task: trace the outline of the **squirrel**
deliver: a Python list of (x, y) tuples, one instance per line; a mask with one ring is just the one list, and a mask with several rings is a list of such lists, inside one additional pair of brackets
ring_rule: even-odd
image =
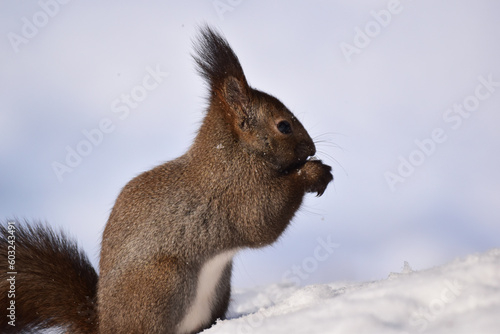
[[(103, 233), (98, 275), (88, 259), (73, 240), (43, 224), (14, 221), (14, 227), (3, 223), (0, 227), (0, 306), (5, 311), (14, 300), (15, 306), (15, 326), (9, 325), (9, 314), (0, 318), (0, 330), (3, 334), (55, 327), (71, 333), (196, 333), (213, 325), (217, 319), (224, 319), (230, 301), (232, 260), (239, 249), (264, 247), (276, 241), (287, 227), (299, 208), (306, 192), (321, 196), (333, 178), (331, 167), (317, 160), (315, 144), (303, 126), (288, 108), (277, 98), (249, 86), (237, 56), (219, 31), (206, 25), (200, 28), (193, 57), (199, 73), (207, 83), (209, 91), (207, 111), (193, 143), (184, 155), (149, 170), (132, 179), (121, 191), (113, 207)], [(9, 286), (8, 245), (15, 245), (15, 299), (8, 299)]]

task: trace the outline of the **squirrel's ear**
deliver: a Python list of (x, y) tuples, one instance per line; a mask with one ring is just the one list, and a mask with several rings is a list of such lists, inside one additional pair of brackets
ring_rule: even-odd
[(251, 90), (247, 82), (242, 68), (236, 55), (225, 38), (217, 31), (207, 26), (200, 28), (200, 34), (198, 38), (194, 43), (195, 53), (193, 57), (197, 65), (198, 71), (206, 81), (210, 89), (211, 97), (217, 96), (234, 112), (241, 124), (247, 123), (249, 116), (249, 112), (250, 98)]
[(235, 112), (237, 117), (243, 120), (247, 119), (250, 115), (249, 114), (249, 107), (250, 103), (249, 88), (247, 84), (236, 78), (232, 76), (229, 76), (224, 79), (222, 90), (222, 97), (229, 107), (229, 108)]

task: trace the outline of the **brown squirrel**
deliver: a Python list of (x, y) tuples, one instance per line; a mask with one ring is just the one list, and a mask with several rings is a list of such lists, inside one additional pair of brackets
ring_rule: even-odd
[[(44, 225), (18, 222), (8, 228), (4, 223), (0, 228), (0, 307), (5, 311), (15, 300), (15, 326), (10, 325), (8, 314), (0, 319), (0, 332), (11, 333), (56, 326), (70, 333), (196, 333), (212, 325), (218, 318), (224, 318), (230, 300), (230, 285), (233, 255), (240, 249), (262, 247), (273, 243), (284, 231), (300, 206), (305, 193), (316, 193), (321, 196), (332, 179), (331, 167), (314, 158), (316, 151), (313, 141), (300, 122), (277, 98), (249, 86), (237, 57), (222, 35), (206, 25), (201, 29), (193, 57), (199, 72), (209, 86), (209, 106), (194, 143), (184, 155), (135, 177), (123, 188), (113, 208), (103, 234), (99, 277), (87, 258), (72, 240)], [(12, 243), (15, 247), (15, 299), (9, 299), (8, 250)]]

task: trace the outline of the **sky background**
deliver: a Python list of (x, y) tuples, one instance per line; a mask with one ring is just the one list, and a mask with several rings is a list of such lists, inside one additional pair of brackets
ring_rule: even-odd
[[(443, 264), (456, 257), (500, 246), (500, 22), (498, 1), (377, 1), (141, 1), (0, 1), (0, 216), (43, 220), (75, 237), (97, 266), (101, 235), (113, 203), (122, 187), (135, 175), (184, 153), (191, 144), (204, 113), (206, 90), (191, 61), (192, 41), (200, 24), (207, 23), (221, 29), (240, 59), (250, 85), (278, 97), (299, 118), (317, 142), (318, 157), (333, 166), (335, 179), (321, 199), (307, 194), (303, 207), (279, 242), (265, 249), (241, 251), (236, 257), (233, 282), (239, 288), (290, 280), (300, 284), (383, 278), (402, 269), (405, 260), (416, 270)], [(53, 168), (54, 161), (65, 165), (69, 148), (86, 150), (87, 155), (59, 180)], [(108, 121), (107, 133), (94, 145), (88, 146), (84, 132), (91, 132)], [(145, 78), (154, 70), (163, 72), (153, 90), (140, 88)], [(126, 115), (120, 96), (134, 93), (138, 100)], [(391, 187), (386, 175), (399, 171), (404, 175)], [(318, 251), (326, 241), (336, 245), (330, 253)], [(463, 116), (452, 111), (465, 103)], [(426, 143), (427, 155), (415, 142)], [(436, 130), (439, 136), (429, 143)]]

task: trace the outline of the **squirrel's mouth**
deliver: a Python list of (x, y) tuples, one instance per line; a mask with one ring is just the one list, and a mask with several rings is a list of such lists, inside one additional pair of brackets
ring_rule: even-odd
[(319, 160), (316, 156), (312, 155), (314, 156), (309, 156), (305, 158), (299, 159), (286, 167), (281, 169), (281, 172), (285, 173), (283, 174), (287, 174), (289, 173), (300, 169), (309, 161)]

